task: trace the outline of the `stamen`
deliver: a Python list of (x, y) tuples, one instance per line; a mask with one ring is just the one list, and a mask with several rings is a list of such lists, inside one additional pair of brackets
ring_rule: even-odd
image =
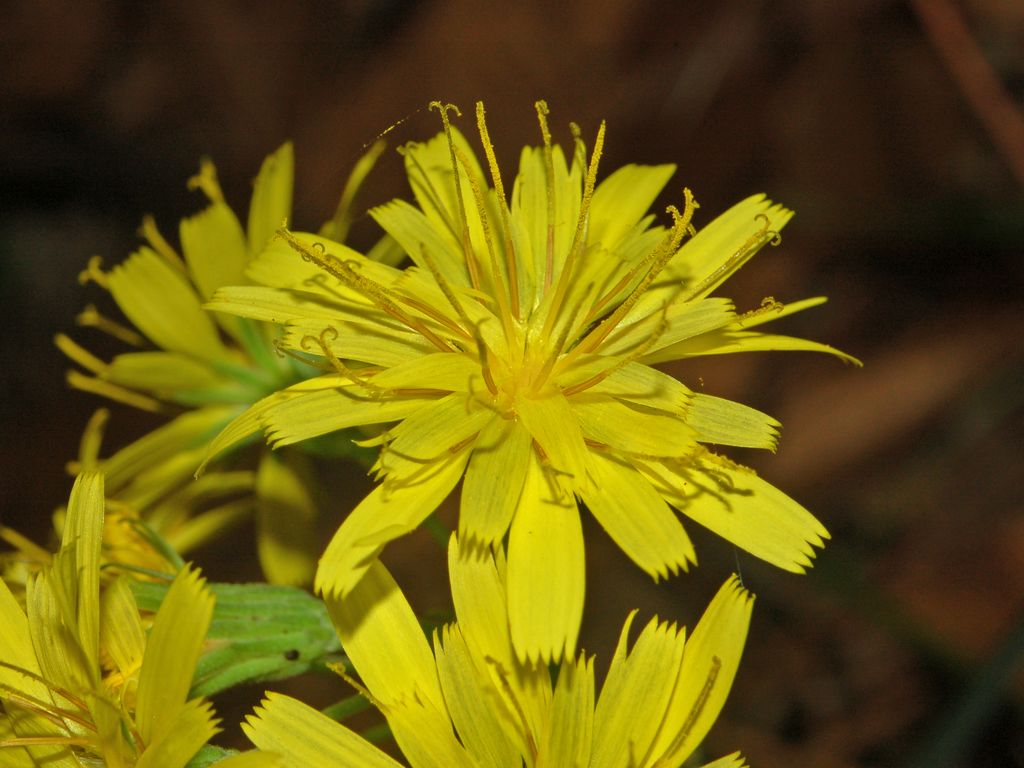
[(569, 336), (575, 325), (574, 320), (580, 313), (594, 292), (594, 285), (590, 284), (584, 294), (580, 297), (561, 330), (555, 343), (551, 348), (549, 354), (541, 368), (533, 378), (532, 392), (536, 393), (547, 380), (555, 365), (560, 362), (559, 357), (567, 342)]
[(200, 172), (188, 180), (186, 187), (190, 190), (200, 189), (212, 203), (224, 203), (225, 199), (217, 178), (216, 168), (209, 158), (202, 158), (200, 162)]
[(378, 139), (359, 159), (354, 166), (346, 182), (333, 217), (321, 227), (320, 234), (338, 242), (345, 242), (352, 224), (355, 218), (353, 211), (356, 198), (365, 180), (388, 145), (385, 141)]
[(66, 378), (68, 385), (76, 389), (98, 395), (148, 412), (159, 413), (165, 410), (163, 405), (157, 400), (102, 380), (86, 376), (75, 370), (67, 371)]
[(585, 246), (590, 204), (594, 193), (599, 162), (602, 154), (606, 125), (603, 120), (600, 125), (588, 169), (576, 229), (570, 249), (562, 268), (558, 283), (545, 322), (542, 336), (547, 337), (552, 331), (571, 280), (575, 261)]
[(749, 311), (740, 316), (737, 321), (741, 326), (746, 321), (754, 319), (767, 314), (776, 313), (781, 313), (785, 308), (784, 304), (773, 297), (767, 297), (762, 300), (761, 305), (757, 308)]
[(544, 293), (550, 288), (553, 278), (555, 206), (554, 167), (551, 136), (547, 120), (549, 113), (548, 105), (545, 101), (541, 100), (535, 103), (536, 110), (544, 145), (543, 150), (545, 165), (545, 180), (547, 204), (547, 229), (544, 286)]
[(498, 204), (505, 250), (506, 267), (509, 283), (509, 297), (512, 316), (518, 321), (520, 312), (517, 266), (516, 255), (511, 235), (510, 214), (500, 173), (494, 150), (486, 124), (483, 102), (477, 102), (476, 106), (478, 130), (488, 163)]
[(486, 210), (486, 205), (479, 182), (470, 174), (470, 167), (468, 159), (461, 150), (457, 150), (458, 158), (464, 169), (469, 180), (483, 231), (484, 239), (488, 251), (491, 274), (493, 295), (498, 302), (499, 314), (508, 339), (512, 338), (511, 316), (505, 293), (501, 288), (505, 280), (500, 272), (491, 235), (489, 221)]
[(105, 427), (109, 419), (110, 413), (106, 408), (100, 408), (89, 419), (82, 435), (79, 448), (79, 461), (82, 468), (86, 470), (98, 469), (99, 461), (99, 453), (102, 443)]
[(682, 215), (672, 205), (668, 209), (674, 220), (674, 224), (660, 244), (655, 249), (650, 268), (630, 293), (602, 323), (582, 340), (570, 354), (574, 355), (592, 351), (600, 345), (639, 299), (678, 250), (680, 242), (686, 233), (693, 233), (691, 222), (693, 213), (698, 206), (689, 189), (684, 189), (685, 207)]
[(143, 347), (148, 345), (142, 335), (132, 329), (106, 317), (99, 312), (94, 305), (88, 304), (76, 318), (76, 323), (83, 327), (93, 327), (123, 342), (136, 347)]
[(322, 353), (341, 376), (375, 394), (383, 393), (384, 389), (368, 381), (366, 377), (357, 373), (345, 365), (335, 354), (329, 345), (329, 341), (338, 339), (339, 333), (333, 326), (327, 326), (321, 332), (319, 336), (305, 335), (300, 341), (300, 345), (304, 351), (310, 351), (307, 342), (311, 342), (319, 346)]
[(157, 226), (155, 219), (152, 215), (146, 214), (137, 233), (147, 240), (153, 249), (171, 265), (183, 274), (187, 272), (185, 263), (174, 249), (162, 235)]
[(286, 229), (282, 228), (277, 230), (277, 234), (305, 260), (313, 263), (351, 288), (362, 293), (382, 310), (424, 337), (441, 351), (446, 352), (454, 351), (452, 347), (419, 321), (401, 310), (389, 296), (386, 288), (358, 273), (348, 264), (325, 252), (319, 253), (315, 247), (308, 246)]
[(444, 130), (449, 146), (453, 176), (455, 196), (458, 207), (459, 222), (461, 227), (461, 242), (471, 285), (479, 290), (481, 286), (479, 276), (479, 270), (472, 247), (468, 219), (462, 194), (461, 181), (454, 140), (448, 114), (452, 110), (458, 117), (462, 114), (455, 105), (432, 102), (429, 108), (438, 110), (441, 117)]
[(766, 214), (760, 213), (755, 216), (755, 221), (762, 221), (762, 228), (747, 239), (742, 246), (719, 267), (693, 288), (686, 293), (683, 300), (688, 301), (701, 296), (713, 289), (720, 282), (739, 268), (765, 244), (774, 246), (781, 243), (781, 236), (777, 231), (770, 229), (770, 220)]
[(101, 269), (102, 257), (95, 255), (88, 260), (86, 268), (79, 273), (78, 278), (79, 284), (84, 286), (91, 281), (103, 288), (109, 290), (109, 283), (106, 273)]
[(628, 355), (619, 359), (615, 364), (582, 382), (571, 386), (563, 390), (563, 394), (567, 397), (589, 389), (598, 384), (614, 373), (643, 356), (658, 340), (664, 333), (668, 325), (666, 304), (662, 311), (660, 319), (652, 334), (633, 351)]
[(59, 350), (74, 362), (94, 374), (103, 375), (108, 371), (109, 365), (79, 345), (69, 337), (61, 332), (54, 336), (54, 341)]

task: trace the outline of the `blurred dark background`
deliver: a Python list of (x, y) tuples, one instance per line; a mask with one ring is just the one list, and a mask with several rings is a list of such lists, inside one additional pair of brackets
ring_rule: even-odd
[[(786, 321), (785, 331), (833, 343), (865, 361), (864, 370), (802, 354), (753, 355), (674, 369), (687, 382), (769, 411), (785, 424), (776, 456), (733, 455), (806, 504), (834, 533), (809, 576), (791, 576), (760, 565), (689, 524), (703, 567), (655, 588), (588, 522), (590, 576), (584, 645), (606, 661), (622, 619), (632, 606), (691, 624), (714, 589), (737, 564), (759, 599), (747, 655), (730, 702), (707, 744), (710, 756), (741, 748), (754, 766), (1024, 766), (1024, 415), (1024, 4), (1011, 0), (866, 0), (855, 2), (728, 0), (713, 3), (549, 2), (498, 3), (355, 0), (351, 3), (38, 1), (5, 3), (0, 36), (0, 259), (3, 357), (0, 429), (3, 522), (39, 536), (71, 487), (64, 466), (97, 399), (66, 389), (53, 333), (71, 330), (81, 306), (105, 297), (76, 283), (77, 272), (94, 253), (115, 264), (135, 247), (141, 217), (152, 212), (167, 235), (203, 202), (184, 187), (202, 155), (214, 158), (230, 202), (243, 211), (261, 159), (288, 137), (297, 143), (296, 221), (313, 227), (331, 214), (346, 175), (366, 144), (391, 126), (390, 146), (436, 133), (438, 119), (424, 108), (433, 98), (456, 102), (471, 116), (474, 100), (485, 99), (498, 156), (510, 178), (522, 144), (539, 142), (532, 102), (547, 98), (558, 140), (567, 141), (569, 120), (591, 138), (602, 118), (609, 122), (604, 172), (627, 162), (677, 162), (670, 203), (684, 184), (694, 189), (705, 221), (739, 198), (761, 190), (798, 211), (779, 248), (765, 251), (723, 290), (742, 306), (826, 294), (829, 304)], [(367, 205), (406, 194), (399, 161), (392, 151), (370, 179)], [(157, 423), (116, 407), (107, 443), (110, 450)], [(437, 578), (414, 587), (424, 607), (444, 605), (443, 557), (436, 553)], [(398, 551), (390, 556), (404, 583), (414, 582)], [(374, 232), (364, 219), (353, 237), (368, 245)], [(405, 547), (430, 548), (427, 537), (413, 536)], [(336, 517), (350, 502), (323, 500)]]

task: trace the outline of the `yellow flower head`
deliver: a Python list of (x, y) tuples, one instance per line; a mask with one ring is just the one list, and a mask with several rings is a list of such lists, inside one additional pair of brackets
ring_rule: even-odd
[(513, 645), (523, 659), (557, 659), (574, 652), (584, 596), (584, 551), (578, 504), (581, 500), (628, 555), (656, 579), (679, 571), (697, 558), (673, 508), (761, 558), (791, 571), (804, 570), (828, 533), (805, 509), (747, 469), (709, 451), (708, 443), (774, 449), (778, 423), (752, 408), (692, 391), (651, 364), (709, 354), (774, 349), (836, 350), (818, 343), (758, 332), (756, 326), (823, 301), (815, 298), (786, 306), (772, 299), (745, 315), (710, 293), (765, 245), (776, 241), (791, 212), (759, 195), (742, 201), (698, 232), (692, 223), (696, 205), (688, 189), (669, 226), (657, 226), (648, 209), (675, 169), (671, 166), (625, 166), (597, 184), (604, 125), (589, 157), (577, 129), (570, 153), (551, 143), (545, 104), (537, 104), (543, 145), (524, 148), (509, 199), (479, 104), (476, 116), (491, 186), (467, 141), (448, 122), (452, 108), (438, 105), (445, 131), (427, 143), (409, 145), (402, 150), (417, 207), (398, 199), (370, 213), (414, 262), (404, 272), (372, 261), (329, 239), (287, 231), (252, 264), (247, 275), (261, 286), (220, 289), (208, 307), (286, 325), (283, 346), (323, 364), (326, 374), (267, 397), (233, 422), (211, 445), (211, 456), (262, 428), (274, 446), (293, 444), (343, 427), (398, 422), (371, 441), (383, 445), (375, 470), (383, 482), (344, 521), (320, 561), (315, 585), (330, 596), (350, 593), (387, 542), (416, 528), (462, 480), (459, 536), (471, 546), (493, 547), (508, 534), (508, 607)]
[[(78, 318), (79, 323), (105, 332), (138, 350), (119, 354), (109, 363), (97, 358), (64, 334), (57, 335), (57, 346), (92, 376), (73, 369), (68, 375), (70, 385), (146, 410), (176, 415), (170, 422), (100, 463), (112, 493), (125, 496), (130, 507), (163, 505), (162, 522), (182, 523), (189, 503), (205, 494), (248, 493), (246, 512), (257, 511), (259, 558), (270, 581), (300, 584), (311, 582), (316, 551), (313, 500), (305, 489), (303, 457), (263, 455), (256, 473), (221, 474), (199, 486), (187, 487), (208, 441), (244, 409), (269, 393), (313, 375), (316, 370), (278, 352), (274, 346), (275, 328), (268, 324), (205, 312), (201, 305), (221, 286), (244, 283), (246, 266), (263, 249), (281, 223), (291, 216), (294, 161), (291, 144), (285, 144), (265, 160), (255, 181), (245, 228), (225, 200), (213, 164), (206, 160), (188, 186), (203, 191), (210, 204), (198, 214), (180, 221), (181, 256), (161, 234), (150, 217), (140, 230), (147, 244), (106, 273), (95, 257), (81, 276), (82, 282), (93, 281), (108, 290), (131, 326), (104, 317), (91, 305)], [(352, 197), (382, 148), (376, 146), (354, 170), (336, 216), (324, 225), (323, 232), (344, 238)], [(210, 516), (192, 530), (207, 538), (244, 512), (238, 503), (218, 520)], [(168, 494), (190, 497), (169, 511)]]
[(179, 572), (146, 635), (134, 598), (124, 578), (100, 588), (100, 555), (104, 513), (103, 475), (88, 471), (78, 477), (69, 502), (61, 550), (28, 583), (24, 611), (4, 580), (0, 580), (0, 763), (4, 765), (68, 767), (99, 764), (115, 768), (181, 768), (218, 729), (210, 704), (187, 695), (213, 611), (213, 598), (198, 573), (187, 568)]
[[(384, 713), (397, 743), (411, 767), (448, 766), (455, 768), (540, 768), (674, 768), (683, 764), (710, 730), (727, 697), (741, 657), (754, 599), (732, 577), (720, 590), (691, 634), (671, 623), (651, 620), (628, 649), (628, 635), (635, 613), (627, 618), (603, 688), (596, 692), (593, 658), (566, 659), (554, 671), (544, 664), (523, 663), (513, 651), (505, 611), (508, 573), (503, 557), (462, 552), (454, 535), (448, 555), (457, 622), (435, 633), (431, 650), (408, 603), (386, 569), (377, 561), (345, 600), (327, 598), (327, 605), (345, 649), (374, 704)], [(258, 748), (283, 756), (288, 767), (319, 768), (347, 765), (362, 768), (393, 768), (400, 765), (345, 727), (300, 702), (279, 694), (270, 694), (243, 729)], [(711, 763), (715, 768), (739, 768), (746, 763), (736, 754)]]

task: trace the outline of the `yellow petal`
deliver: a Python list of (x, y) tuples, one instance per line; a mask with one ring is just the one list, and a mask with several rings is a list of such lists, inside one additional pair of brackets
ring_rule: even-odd
[(214, 599), (198, 572), (187, 567), (180, 571), (172, 583), (157, 613), (149, 635), (139, 679), (135, 718), (143, 742), (151, 742), (164, 736), (185, 705), (198, 659), (212, 616)]
[(593, 481), (589, 490), (583, 493), (583, 500), (605, 530), (635, 563), (657, 580), (686, 569), (690, 562), (696, 563), (696, 556), (691, 543), (676, 515), (644, 476), (616, 458), (596, 452), (590, 452), (589, 470)]
[(725, 703), (738, 667), (744, 646), (753, 606), (753, 596), (740, 585), (734, 575), (721, 587), (687, 641), (672, 699), (667, 708), (660, 733), (652, 751), (652, 756), (661, 760), (667, 765), (680, 765), (704, 739)]
[(681, 414), (657, 410), (607, 397), (584, 393), (571, 401), (572, 411), (578, 422), (585, 438), (623, 452), (651, 456), (680, 456), (691, 452), (697, 436)]
[(514, 420), (507, 420), (495, 415), (481, 431), (473, 447), (462, 488), (459, 521), (460, 536), (465, 540), (487, 546), (494, 545), (504, 537), (520, 499), (527, 471), (532, 458), (532, 440), (528, 431)]
[(698, 231), (696, 236), (684, 243), (666, 269), (665, 278), (685, 279), (690, 290), (701, 286), (697, 298), (707, 295), (745, 264), (767, 241), (745, 251), (742, 247), (766, 225), (762, 217), (767, 217), (768, 225), (774, 232), (779, 233), (794, 213), (760, 194), (749, 197), (734, 205)]
[(525, 482), (520, 504), (512, 523), (508, 548), (508, 601), (511, 636), (517, 656), (528, 663), (557, 661), (574, 654), (583, 608), (585, 579), (583, 533), (574, 497), (558, 488), (558, 483), (534, 456)]
[[(556, 381), (564, 389), (587, 382), (600, 375), (608, 375), (582, 393), (609, 395), (654, 409), (682, 414), (686, 412), (691, 396), (690, 390), (675, 378), (650, 366), (634, 362), (622, 364), (621, 359), (595, 355), (574, 366)], [(571, 403), (580, 398), (571, 398)]]
[(728, 354), (743, 352), (782, 351), (804, 351), (830, 354), (858, 367), (862, 365), (858, 359), (826, 344), (800, 338), (749, 331), (737, 330), (737, 325), (724, 328), (716, 329), (704, 334), (660, 349), (642, 358), (644, 362), (651, 364), (673, 360), (705, 355)]
[(337, 531), (320, 560), (315, 580), (315, 590), (333, 595), (345, 595), (357, 584), (367, 568), (388, 542), (412, 531), (439, 506), (459, 481), (466, 463), (468, 451), (464, 450), (448, 459), (425, 466), (419, 474), (393, 482), (385, 481), (370, 493), (349, 515)]
[(77, 477), (70, 496), (62, 541), (62, 550), (70, 549), (74, 552), (75, 576), (72, 584), (67, 584), (69, 595), (74, 595), (77, 603), (75, 607), (79, 643), (87, 658), (88, 663), (95, 669), (99, 669), (99, 575), (105, 501), (103, 474), (96, 472), (84, 472)]
[(104, 378), (118, 385), (134, 389), (170, 393), (182, 390), (209, 388), (230, 384), (231, 380), (223, 377), (207, 364), (190, 356), (172, 352), (150, 351), (127, 353), (116, 356), (104, 373)]
[(286, 142), (265, 159), (256, 178), (249, 209), (247, 228), (248, 254), (250, 259), (259, 254), (267, 245), (283, 222), (291, 218), (294, 173), (294, 150), (291, 142)]
[(694, 392), (686, 418), (687, 424), (695, 430), (699, 442), (773, 450), (776, 446), (780, 424), (777, 420), (754, 409), (736, 402)]
[(123, 576), (118, 578), (106, 588), (101, 598), (100, 644), (113, 661), (116, 668), (124, 677), (128, 677), (138, 669), (142, 661), (146, 643), (145, 633), (139, 615), (139, 610), (129, 585), (128, 577)]
[(257, 547), (262, 569), (270, 583), (299, 586), (311, 584), (315, 570), (315, 560), (319, 547), (316, 530), (317, 512), (312, 496), (307, 489), (309, 469), (298, 464), (299, 456), (292, 454), (281, 456), (264, 451), (261, 457), (256, 482), (257, 504)]
[(620, 646), (601, 691), (594, 715), (594, 743), (590, 767), (595, 768), (612, 768), (629, 764), (648, 765), (650, 749), (659, 733), (663, 715), (672, 696), (684, 651), (684, 632), (671, 625), (653, 619), (643, 630), (630, 651), (623, 654), (624, 630)]
[(589, 766), (593, 739), (594, 719), (594, 678), (593, 661), (581, 656), (575, 660), (566, 659), (561, 665), (551, 707), (551, 713), (546, 734), (540, 745), (537, 768), (561, 768), (565, 766)]
[(441, 712), (445, 708), (433, 656), (421, 626), (397, 584), (384, 566), (378, 561), (374, 561), (354, 589), (344, 598), (325, 597), (327, 609), (336, 628), (344, 650), (370, 692), (387, 709), (392, 703), (410, 700), (428, 701)]
[(109, 289), (127, 318), (157, 346), (167, 350), (191, 355), (204, 360), (222, 359), (226, 354), (214, 322), (201, 308), (199, 298), (188, 281), (153, 250), (143, 247), (108, 274)]
[(204, 701), (197, 699), (185, 703), (164, 726), (153, 742), (150, 742), (136, 764), (136, 768), (183, 768), (201, 747), (219, 731), (211, 705)]
[[(815, 553), (814, 547), (821, 547), (828, 536), (826, 529), (804, 508), (750, 470), (708, 452), (702, 452), (691, 461), (668, 468), (654, 468), (655, 484), (666, 500), (687, 516), (750, 553), (786, 570), (800, 573), (810, 566)], [(644, 469), (651, 469), (653, 465), (645, 464)]]
[(600, 353), (610, 355), (619, 355), (633, 352), (642, 345), (648, 345), (649, 350), (640, 358), (642, 362), (649, 363), (668, 358), (663, 357), (663, 350), (674, 349), (677, 344), (728, 325), (736, 319), (732, 301), (720, 298), (710, 298), (698, 301), (678, 301), (665, 307), (662, 301), (651, 306), (639, 301), (621, 323), (600, 346)]
[(373, 386), (385, 389), (431, 389), (470, 392), (475, 388), (473, 379), (479, 379), (481, 375), (479, 362), (465, 354), (436, 352), (421, 355), (393, 366), (373, 376), (372, 380)]
[[(513, 653), (509, 625), (506, 594), (504, 557), (501, 548), (497, 550), (497, 564), (492, 553), (486, 549), (459, 542), (456, 536), (451, 537), (448, 553), (449, 569), (453, 600), (460, 630), (470, 652), (478, 662), (483, 661), (490, 675), (492, 687), (501, 693), (507, 710), (521, 712), (531, 734), (541, 734), (546, 727), (552, 692), (548, 668), (544, 665), (529, 666), (520, 664)], [(521, 750), (529, 749), (524, 736), (517, 731)]]
[(522, 423), (546, 455), (547, 460), (555, 471), (569, 477), (573, 488), (582, 488), (588, 483), (585, 472), (587, 451), (579, 423), (572, 405), (560, 391), (548, 391), (535, 396), (517, 395), (515, 400), (516, 412)]
[(242, 283), (248, 256), (246, 239), (240, 223), (231, 208), (222, 201), (216, 201), (197, 215), (183, 219), (180, 224), (180, 237), (183, 254), (202, 301), (209, 299), (218, 287)]
[(381, 469), (389, 475), (399, 478), (421, 470), (424, 464), (436, 461), (444, 461), (451, 453), (477, 434), (484, 425), (494, 417), (494, 413), (490, 408), (482, 407), (478, 400), (463, 392), (455, 392), (434, 401), (416, 410), (390, 431), (393, 438), (382, 452), (378, 463)]
[(347, 728), (298, 700), (278, 693), (268, 692), (261, 706), (257, 707), (241, 726), (246, 735), (259, 749), (281, 755), (287, 768), (336, 768), (341, 765), (356, 768), (402, 768), (400, 764)]
[(600, 243), (602, 249), (613, 250), (617, 248), (649, 209), (674, 172), (675, 165), (644, 166), (640, 165), (627, 165), (616, 170), (602, 181), (596, 188), (590, 206), (588, 226), (588, 243)]
[(478, 669), (457, 625), (449, 625), (441, 629), (443, 641), (436, 636), (434, 643), (438, 674), (448, 709), (461, 741), (477, 765), (498, 766), (515, 766), (521, 763), (521, 751), (514, 737), (517, 729), (517, 714), (507, 709), (499, 690), (494, 687), (486, 670)]
[[(106, 490), (111, 495), (120, 494), (127, 485), (138, 479), (139, 475), (149, 469), (166, 464), (167, 458), (182, 454), (206, 443), (239, 411), (236, 406), (207, 407), (184, 413), (168, 423), (150, 432), (101, 462), (101, 467), (106, 477)], [(194, 466), (188, 469), (188, 474), (195, 470)]]

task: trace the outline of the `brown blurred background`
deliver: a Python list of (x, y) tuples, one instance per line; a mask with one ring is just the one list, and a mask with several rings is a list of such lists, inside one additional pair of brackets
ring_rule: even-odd
[[(184, 188), (202, 154), (215, 159), (229, 200), (242, 209), (261, 159), (287, 137), (295, 140), (299, 164), (295, 219), (311, 227), (328, 216), (361, 148), (398, 121), (390, 144), (431, 136), (439, 126), (425, 104), (439, 98), (469, 109), (484, 98), (499, 157), (509, 177), (521, 145), (538, 141), (532, 101), (547, 98), (559, 139), (572, 119), (592, 138), (602, 117), (609, 123), (604, 172), (626, 162), (677, 162), (669, 203), (684, 184), (694, 189), (705, 220), (743, 196), (763, 190), (798, 211), (781, 247), (763, 253), (723, 291), (743, 305), (827, 294), (830, 304), (786, 321), (786, 331), (830, 342), (865, 360), (863, 371), (823, 358), (794, 354), (756, 355), (675, 369), (686, 382), (767, 410), (786, 425), (777, 456), (735, 456), (809, 506), (834, 536), (809, 576), (795, 577), (763, 566), (689, 524), (703, 567), (656, 588), (588, 523), (590, 577), (584, 645), (605, 661), (625, 613), (633, 606), (690, 623), (725, 575), (738, 565), (759, 599), (747, 657), (731, 699), (707, 746), (712, 757), (740, 747), (754, 766), (1024, 766), (1024, 512), (1024, 196), (1024, 4), (1015, 0), (863, 0), (855, 2), (728, 0), (694, 3), (355, 0), (351, 3), (38, 1), (5, 3), (0, 35), (0, 267), (4, 331), (0, 431), (3, 523), (39, 532), (71, 486), (63, 469), (97, 400), (63, 386), (65, 363), (50, 341), (97, 292), (80, 288), (74, 276), (93, 253), (115, 262), (133, 249), (141, 216), (153, 212), (167, 234), (202, 201)], [(390, 152), (367, 188), (368, 205), (405, 193), (399, 160)], [(117, 408), (107, 443), (111, 449), (155, 423)], [(418, 587), (425, 607), (444, 605), (442, 558), (436, 554), (437, 581)], [(361, 221), (354, 238), (371, 242), (371, 222)], [(401, 580), (413, 571), (393, 555)], [(323, 500), (337, 518), (345, 504)], [(424, 536), (405, 546), (430, 548)], [(223, 578), (226, 567), (203, 563)]]

